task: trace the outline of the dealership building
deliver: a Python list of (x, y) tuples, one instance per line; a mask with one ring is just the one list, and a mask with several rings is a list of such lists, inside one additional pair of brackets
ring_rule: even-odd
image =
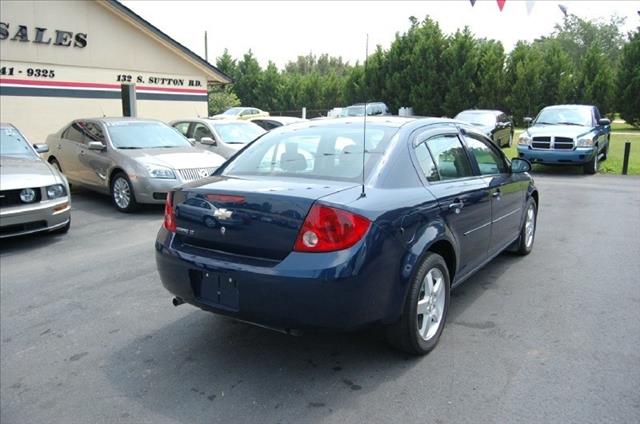
[(181, 118), (207, 115), (207, 86), (231, 83), (230, 78), (196, 54), (161, 31), (120, 3), (114, 0), (80, 1), (17, 1), (5, 0), (0, 2), (0, 121), (14, 124), (34, 143), (44, 141), (47, 135), (56, 131), (72, 119), (107, 116), (123, 116), (122, 84), (131, 84), (135, 86), (137, 116), (168, 121)]

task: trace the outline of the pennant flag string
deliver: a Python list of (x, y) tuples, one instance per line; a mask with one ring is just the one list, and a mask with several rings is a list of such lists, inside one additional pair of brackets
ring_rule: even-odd
[(535, 2), (534, 0), (527, 0), (526, 4), (527, 14), (530, 15), (534, 6)]
[(476, 1), (477, 0), (470, 0), (470, 2), (473, 8), (474, 4), (475, 6)]
[(502, 11), (504, 7), (506, 0), (497, 0), (497, 3), (500, 11)]

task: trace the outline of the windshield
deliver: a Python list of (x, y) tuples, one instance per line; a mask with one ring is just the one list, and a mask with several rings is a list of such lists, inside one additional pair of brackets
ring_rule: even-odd
[(563, 108), (547, 108), (542, 110), (536, 120), (534, 124), (564, 124), (569, 125), (592, 126), (592, 118), (591, 109), (582, 107), (576, 108), (565, 107)]
[(229, 144), (245, 144), (254, 140), (259, 136), (265, 133), (264, 129), (257, 125), (252, 123), (217, 123), (213, 126), (220, 136), (223, 142)]
[(238, 115), (242, 112), (243, 108), (235, 107), (233, 107), (224, 112), (223, 115)]
[(459, 120), (476, 125), (489, 126), (494, 126), (496, 122), (496, 115), (489, 113), (465, 112), (460, 112), (454, 119)]
[(364, 106), (348, 106), (343, 112), (343, 116), (349, 116), (347, 117), (358, 116), (364, 116)]
[(157, 122), (125, 122), (108, 122), (106, 125), (112, 143), (115, 148), (124, 149), (142, 149), (167, 148), (190, 147), (191, 145), (188, 140), (174, 129), (164, 124)]
[[(362, 181), (363, 155), (363, 129), (359, 126), (342, 125), (313, 127), (291, 131), (266, 134), (237, 156), (223, 171), (223, 175), (232, 176), (274, 176), (313, 179), (325, 179), (342, 181), (357, 182)], [(380, 161), (392, 136), (397, 132), (397, 128), (372, 126), (367, 126), (365, 162), (366, 175)]]
[(0, 155), (3, 156), (20, 157), (24, 158), (37, 159), (38, 155), (34, 151), (28, 143), (16, 129), (12, 127), (0, 127)]

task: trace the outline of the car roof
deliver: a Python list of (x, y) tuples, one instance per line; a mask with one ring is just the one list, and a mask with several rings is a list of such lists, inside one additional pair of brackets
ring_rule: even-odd
[(560, 105), (552, 105), (544, 107), (543, 109), (560, 108), (592, 108), (595, 106), (594, 105), (574, 104), (562, 104)]
[(94, 121), (98, 121), (106, 123), (121, 122), (161, 122), (163, 121), (148, 118), (126, 117), (94, 117), (92, 118), (78, 118), (73, 120), (72, 122), (81, 121), (87, 121), (89, 120)]
[(254, 118), (249, 120), (249, 122), (256, 121), (262, 121), (269, 120), (281, 122), (286, 123), (299, 122), (307, 120), (302, 118), (297, 117), (283, 116), (262, 116), (260, 117)]
[(460, 112), (457, 114), (466, 113), (480, 113), (484, 114), (488, 113), (495, 114), (495, 115), (505, 113), (499, 110), (479, 109), (468, 109)]
[[(436, 124), (441, 123), (452, 123), (458, 125), (468, 126), (468, 123), (463, 122), (447, 118), (429, 117), (404, 117), (387, 115), (389, 116), (366, 116), (367, 125), (372, 125), (399, 128), (412, 124), (415, 124), (419, 126)], [(280, 128), (295, 129), (311, 127), (337, 126), (347, 124), (357, 124), (364, 125), (364, 117), (359, 116), (357, 117), (350, 117), (327, 119), (313, 120), (303, 121), (298, 123), (294, 123)]]

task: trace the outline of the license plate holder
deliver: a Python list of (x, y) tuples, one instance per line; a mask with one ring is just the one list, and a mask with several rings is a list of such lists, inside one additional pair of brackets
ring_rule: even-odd
[(215, 272), (203, 271), (200, 290), (200, 297), (208, 303), (235, 310), (239, 310), (239, 295), (238, 282), (232, 277)]

